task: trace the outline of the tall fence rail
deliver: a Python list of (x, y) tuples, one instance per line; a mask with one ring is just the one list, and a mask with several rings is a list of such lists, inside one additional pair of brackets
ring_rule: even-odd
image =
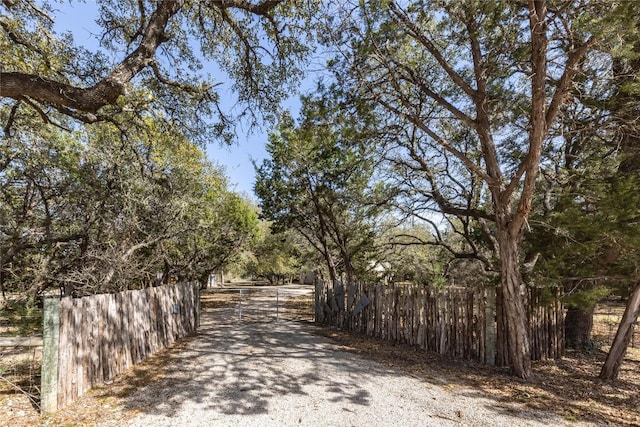
[(193, 282), (110, 294), (93, 295), (81, 298), (48, 298), (44, 300), (43, 358), (41, 388), (41, 406), (43, 413), (52, 412), (75, 400), (91, 388), (110, 380), (133, 365), (142, 361), (158, 351), (169, 346), (178, 339), (194, 333), (198, 325), (200, 313), (199, 298), (199, 285)]
[[(509, 361), (505, 338), (507, 331), (502, 309), (501, 296), (494, 288), (461, 288), (455, 287), (438, 290), (422, 285), (405, 283), (384, 285), (380, 284), (373, 285), (363, 284), (347, 286), (318, 283), (316, 287), (316, 319), (319, 323), (328, 324), (390, 341), (418, 346), (423, 349), (452, 357), (473, 360), (492, 365), (507, 365)], [(533, 360), (562, 357), (564, 345), (563, 307), (557, 298), (543, 298), (536, 290), (532, 290), (530, 297), (529, 321)]]

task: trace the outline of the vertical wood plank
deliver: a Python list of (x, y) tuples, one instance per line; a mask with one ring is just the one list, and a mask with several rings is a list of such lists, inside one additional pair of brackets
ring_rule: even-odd
[(41, 410), (44, 414), (55, 412), (58, 407), (57, 403), (58, 383), (58, 374), (60, 318), (60, 301), (56, 298), (45, 298), (43, 304), (43, 349), (41, 375)]
[(497, 295), (495, 287), (489, 287), (486, 289), (485, 318), (485, 338), (484, 342), (485, 354), (485, 363), (486, 363), (492, 366), (496, 365), (497, 361), (498, 326)]
[(71, 394), (75, 377), (73, 374), (73, 358), (74, 354), (73, 337), (73, 302), (71, 297), (65, 297), (60, 300), (60, 324), (58, 374), (58, 387), (57, 400), (58, 408), (63, 407), (67, 402), (72, 401)]
[(84, 368), (84, 356), (85, 352), (84, 345), (86, 341), (85, 329), (82, 321), (84, 305), (82, 299), (73, 299), (73, 307), (72, 312), (73, 318), (74, 356), (72, 360), (73, 366), (73, 370), (75, 373), (75, 381), (73, 381), (73, 386), (71, 398), (72, 401), (76, 400), (79, 396), (83, 394), (85, 385)]
[[(399, 343), (406, 343), (445, 355), (479, 361), (491, 365), (505, 365), (509, 363), (507, 336), (508, 328), (503, 308), (500, 288), (480, 286), (469, 288), (451, 287), (439, 290), (426, 286), (411, 284), (378, 283), (374, 285), (359, 283), (355, 285), (355, 300), (366, 294), (370, 301), (369, 305), (356, 316), (344, 316), (340, 313), (328, 317), (325, 308), (316, 308), (324, 313), (326, 322), (336, 326)], [(540, 289), (530, 289), (530, 303), (527, 308), (532, 359), (559, 357), (562, 352), (563, 335), (562, 320), (562, 306), (558, 299), (559, 295), (550, 303), (544, 301)], [(188, 291), (180, 288), (177, 297), (185, 307), (191, 297)], [(179, 335), (188, 330), (187, 319), (181, 316), (177, 325)], [(177, 334), (173, 330), (164, 329), (165, 339), (173, 340)], [(172, 325), (171, 321), (158, 322), (159, 331)], [(163, 306), (158, 315), (167, 316), (169, 308)]]

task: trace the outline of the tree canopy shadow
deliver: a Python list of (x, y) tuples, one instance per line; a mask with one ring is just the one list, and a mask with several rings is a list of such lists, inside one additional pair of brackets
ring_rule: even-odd
[[(494, 416), (505, 415), (524, 422), (555, 424), (562, 419), (546, 408), (512, 404), (504, 395), (495, 395), (482, 381), (483, 376), (466, 376), (464, 371), (459, 375), (445, 369), (439, 372), (440, 365), (423, 351), (417, 352), (406, 346), (398, 346), (390, 358), (378, 358), (342, 339), (338, 341), (326, 336), (326, 329), (302, 322), (258, 322), (238, 321), (232, 308), (221, 307), (204, 311), (201, 327), (197, 335), (135, 369), (119, 390), (115, 389), (111, 394), (119, 398), (125, 411), (173, 418), (188, 402), (190, 410), (201, 410), (221, 416), (247, 416), (268, 414), (282, 404), (284, 400), (302, 405), (312, 401), (323, 409), (350, 411), (355, 407), (362, 407), (364, 413), (369, 413), (378, 402), (369, 382), (369, 378), (376, 378), (378, 387), (398, 378), (418, 379), (424, 386), (420, 400), (408, 395), (404, 411), (427, 402), (429, 416), (446, 419), (445, 423), (456, 424), (474, 419), (489, 423)], [(404, 359), (420, 360), (422, 365), (431, 363), (428, 372), (405, 369)], [(476, 415), (465, 407), (472, 398), (474, 407), (482, 408)], [(450, 396), (443, 402), (440, 393), (454, 393), (452, 406)], [(504, 372), (494, 371), (495, 375), (507, 377)], [(384, 402), (392, 407), (398, 402)], [(296, 408), (304, 412), (304, 405)]]
[[(294, 322), (250, 322), (230, 320), (223, 309), (217, 309), (215, 314), (205, 312), (202, 326), (196, 337), (185, 348), (166, 357), (158, 377), (150, 382), (151, 377), (158, 374), (139, 370), (140, 383), (148, 383), (139, 389), (134, 382), (117, 393), (122, 397), (125, 409), (145, 413), (161, 413), (169, 417), (187, 400), (196, 403), (203, 408), (230, 415), (249, 415), (266, 413), (284, 397), (295, 395), (303, 396), (308, 394), (310, 387), (316, 392), (320, 391), (326, 400), (366, 406), (370, 404), (369, 392), (358, 384), (358, 377), (365, 375), (392, 375), (390, 371), (381, 367), (376, 371), (365, 370), (347, 353), (336, 352), (327, 340), (303, 332), (308, 326)], [(347, 377), (334, 375), (337, 365), (350, 373)]]

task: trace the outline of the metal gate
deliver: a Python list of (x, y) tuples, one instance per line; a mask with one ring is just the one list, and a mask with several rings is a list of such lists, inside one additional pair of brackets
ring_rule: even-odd
[(286, 320), (291, 321), (314, 321), (314, 291), (313, 286), (305, 285), (289, 285), (276, 287), (266, 286), (239, 286), (208, 289), (201, 294), (201, 302), (204, 310), (214, 310), (216, 315), (226, 319), (247, 322), (270, 322)]

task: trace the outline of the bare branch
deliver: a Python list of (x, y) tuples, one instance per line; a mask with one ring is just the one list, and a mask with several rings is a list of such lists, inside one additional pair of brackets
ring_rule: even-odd
[(470, 160), (466, 155), (454, 147), (445, 139), (440, 136), (418, 117), (414, 115), (406, 113), (388, 102), (381, 99), (376, 100), (390, 111), (406, 119), (418, 127), (447, 151), (453, 154), (457, 158), (462, 161), (467, 168), (487, 182), (490, 185), (494, 185), (497, 181), (491, 177), (477, 165)]
[(209, 90), (213, 87), (221, 85), (221, 83), (211, 86), (202, 87), (198, 87), (169, 79), (163, 75), (156, 61), (155, 61), (150, 64), (150, 67), (153, 72), (156, 79), (161, 83), (165, 85), (177, 88), (183, 91), (192, 95), (200, 95)]
[[(32, 1), (28, 0), (23, 0), (27, 5), (27, 6), (43, 18), (47, 20), (51, 23), (53, 24), (55, 20), (44, 11), (33, 3)], [(3, 2), (7, 8), (11, 8), (16, 2), (16, 0), (3, 0)]]
[(571, 52), (566, 62), (564, 71), (558, 83), (549, 106), (547, 110), (545, 118), (546, 128), (548, 129), (557, 116), (562, 105), (566, 101), (566, 97), (570, 90), (570, 85), (578, 71), (577, 66), (589, 50), (595, 43), (595, 39), (592, 35), (586, 42), (576, 49)]
[(389, 8), (396, 17), (408, 30), (410, 35), (417, 41), (426, 48), (428, 52), (432, 55), (453, 81), (455, 83), (468, 95), (472, 98), (475, 98), (476, 92), (471, 86), (467, 84), (448, 62), (434, 44), (419, 28), (394, 1), (389, 3)]
[[(481, 261), (484, 265), (490, 265), (490, 261), (476, 251), (470, 252), (462, 252), (455, 249), (447, 243), (441, 240), (425, 240), (417, 236), (409, 234), (399, 234), (392, 237), (388, 244), (391, 246), (430, 246), (441, 247), (451, 254), (454, 259), (473, 259)], [(400, 238), (408, 238), (414, 241), (397, 241), (393, 239), (397, 237)]]
[(135, 33), (130, 37), (129, 43), (131, 43), (139, 37), (143, 35), (146, 22), (146, 11), (143, 0), (138, 0), (138, 8), (140, 15), (140, 21)]
[(18, 100), (12, 107), (6, 124), (4, 128), (4, 133), (6, 137), (12, 136), (11, 135), (11, 128), (15, 119), (17, 112), (21, 102), (21, 100)]
[(476, 23), (470, 18), (466, 18), (465, 23), (468, 32), (473, 61), (474, 74), (477, 86), (477, 90), (473, 98), (476, 108), (476, 121), (477, 125), (476, 130), (481, 143), (484, 155), (487, 172), (494, 180), (496, 187), (502, 183), (502, 174), (495, 145), (490, 131), (491, 127), (489, 116), (487, 86), (485, 64), (482, 55), (480, 44), (478, 38), (478, 31)]
[(282, 0), (268, 0), (255, 4), (242, 0), (215, 0), (210, 3), (215, 7), (222, 9), (234, 8), (243, 10), (261, 16), (265, 16), (284, 1)]
[(21, 100), (25, 103), (32, 107), (41, 117), (44, 123), (48, 124), (51, 123), (51, 122), (47, 114), (36, 104), (29, 99), (25, 97), (21, 98)]
[(432, 171), (423, 156), (422, 156), (415, 152), (415, 147), (410, 147), (410, 156), (420, 165), (420, 171), (424, 173), (431, 187), (430, 193), (432, 198), (436, 202), (443, 213), (450, 214), (460, 217), (469, 216), (475, 218), (484, 218), (490, 220), (494, 220), (493, 216), (483, 210), (470, 208), (464, 208), (456, 206), (449, 202), (442, 194), (439, 190)]
[(477, 122), (472, 118), (457, 108), (440, 95), (436, 93), (424, 83), (424, 81), (416, 76), (414, 70), (413, 70), (405, 64), (393, 61), (393, 64), (406, 72), (410, 77), (410, 82), (416, 85), (420, 90), (423, 93), (434, 100), (440, 105), (450, 112), (456, 117), (472, 128), (477, 130)]

